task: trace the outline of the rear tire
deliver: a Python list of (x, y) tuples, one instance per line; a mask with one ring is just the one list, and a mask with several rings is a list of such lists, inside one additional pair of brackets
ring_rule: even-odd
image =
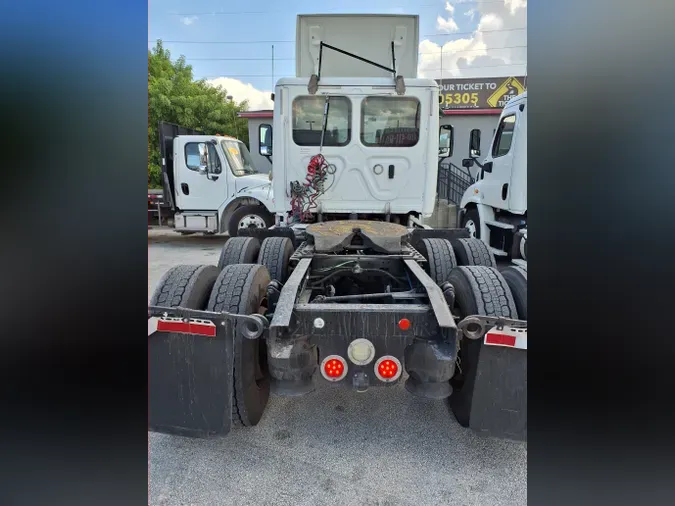
[[(232, 413), (232, 425), (254, 426), (260, 421), (269, 397), (270, 385), (270, 377), (267, 365), (267, 350), (263, 336), (253, 340), (244, 338), (236, 328), (242, 323), (236, 322), (234, 328), (234, 355)], [(206, 310), (218, 312), (225, 311), (238, 314), (249, 314), (260, 313), (266, 296), (266, 288), (270, 281), (269, 273), (265, 267), (260, 265), (228, 265), (220, 272), (214, 286)]]
[(286, 237), (268, 237), (262, 241), (258, 258), (258, 263), (265, 266), (268, 269), (271, 279), (285, 284), (289, 274), (289, 262), (294, 250), (292, 241)]
[[(517, 318), (517, 311), (513, 297), (506, 281), (496, 268), (484, 266), (461, 266), (451, 271), (449, 281), (453, 285), (455, 293), (455, 310), (463, 318), (469, 315), (500, 316), (510, 318)], [(472, 340), (463, 338), (459, 352), (459, 364), (461, 368), (461, 373), (456, 375), (451, 381), (454, 391), (449, 400), (450, 407), (458, 422), (465, 427), (469, 426), (473, 393), (478, 362), (482, 344), (482, 339)]]
[(260, 205), (247, 205), (237, 208), (232, 214), (228, 226), (228, 231), (231, 238), (236, 237), (239, 228), (270, 228), (274, 223), (274, 218), (264, 206)]
[(527, 268), (519, 266), (513, 265), (507, 267), (500, 272), (506, 281), (512, 293), (516, 306), (519, 320), (527, 320)]
[(451, 270), (457, 266), (457, 260), (452, 245), (449, 240), (438, 238), (433, 238), (429, 239), (423, 239), (423, 243), (426, 250), (426, 256), (428, 263), (428, 269), (430, 276), (439, 286), (447, 280)]
[(202, 310), (206, 307), (211, 291), (219, 272), (218, 267), (207, 265), (179, 265), (172, 268), (164, 274), (153, 293), (150, 300), (150, 305), (155, 306), (175, 307), (180, 306), (185, 308)]
[(462, 238), (455, 239), (452, 243), (459, 265), (468, 266), (481, 266), (496, 267), (496, 261), (494, 256), (485, 243), (479, 239), (473, 238)]
[(230, 237), (223, 246), (218, 263), (218, 269), (221, 270), (229, 265), (240, 264), (252, 264), (256, 263), (260, 248), (260, 242), (257, 238), (249, 237)]

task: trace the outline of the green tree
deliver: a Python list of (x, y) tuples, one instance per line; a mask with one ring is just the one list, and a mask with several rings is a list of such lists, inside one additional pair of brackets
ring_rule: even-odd
[(248, 131), (246, 119), (238, 118), (237, 113), (248, 109), (248, 103), (244, 101), (237, 103), (226, 99), (227, 91), (221, 87), (213, 87), (203, 80), (194, 80), (191, 66), (186, 64), (185, 57), (181, 56), (172, 63), (170, 52), (164, 48), (160, 39), (148, 54), (148, 188), (161, 188), (161, 178), (158, 125), (161, 120), (200, 130), (209, 135), (218, 134), (236, 136), (237, 131), (241, 140), (248, 145)]

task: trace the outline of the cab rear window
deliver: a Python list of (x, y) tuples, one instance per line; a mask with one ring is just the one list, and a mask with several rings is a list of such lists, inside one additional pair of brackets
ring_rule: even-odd
[(361, 106), (361, 141), (363, 145), (375, 147), (408, 147), (415, 146), (419, 139), (420, 101), (413, 97), (372, 96), (363, 99)]
[[(297, 146), (320, 146), (323, 125), (324, 109), (326, 101), (325, 96), (300, 96), (293, 101), (292, 110), (293, 140)], [(323, 146), (347, 146), (351, 139), (351, 101), (345, 96), (330, 96), (329, 103), (327, 125), (323, 141)]]

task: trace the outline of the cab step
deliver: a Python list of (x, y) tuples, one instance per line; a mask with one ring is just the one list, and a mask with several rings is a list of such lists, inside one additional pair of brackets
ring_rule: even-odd
[(508, 253), (504, 251), (490, 246), (489, 248), (490, 250), (495, 256), (506, 257), (508, 256)]
[(499, 221), (489, 220), (485, 220), (485, 223), (489, 226), (497, 227), (500, 228), (508, 230), (514, 230), (515, 226), (512, 224)]

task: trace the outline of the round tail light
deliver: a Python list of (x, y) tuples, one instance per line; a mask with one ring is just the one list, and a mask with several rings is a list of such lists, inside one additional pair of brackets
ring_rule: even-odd
[(374, 371), (378, 379), (384, 382), (394, 382), (399, 378), (402, 372), (402, 366), (399, 360), (392, 356), (383, 356), (375, 362)]
[(329, 355), (321, 362), (321, 373), (324, 378), (329, 381), (334, 382), (342, 380), (347, 374), (348, 369), (346, 361), (341, 357), (337, 355)]

